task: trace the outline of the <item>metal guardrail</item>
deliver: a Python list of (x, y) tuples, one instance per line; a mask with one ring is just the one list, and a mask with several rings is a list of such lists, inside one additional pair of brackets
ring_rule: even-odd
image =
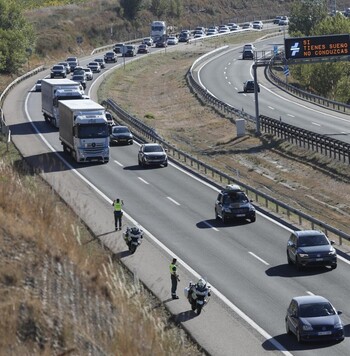
[(261, 128), (265, 133), (269, 133), (279, 138), (281, 138), (291, 143), (315, 152), (317, 152), (331, 158), (336, 159), (345, 163), (350, 164), (350, 144), (335, 139), (324, 135), (322, 135), (284, 123), (278, 120), (261, 115), (260, 120)]
[[(350, 164), (350, 145), (344, 142), (325, 135), (319, 134), (287, 124), (275, 119), (260, 115), (259, 118), (260, 119), (261, 131), (272, 134), (298, 146), (318, 153), (330, 158), (335, 159), (346, 164)], [(207, 59), (209, 55), (213, 56), (227, 48), (224, 47), (204, 55), (194, 62), (186, 76), (188, 83), (201, 100), (208, 104), (223, 114), (228, 116), (233, 120), (240, 118), (244, 119), (256, 124), (256, 120), (255, 116), (250, 115), (242, 110), (237, 109), (225, 103), (213, 96), (205, 89), (196, 82), (193, 76), (194, 68)]]
[(301, 226), (307, 225), (307, 228), (323, 230), (327, 235), (332, 235), (337, 237), (341, 246), (343, 239), (350, 240), (350, 235), (305, 213), (286, 204), (246, 184), (192, 156), (178, 149), (169, 143), (165, 141), (156, 133), (155, 129), (146, 125), (139, 119), (129, 114), (111, 99), (101, 102), (106, 108), (114, 113), (120, 120), (133, 128), (133, 132), (142, 139), (162, 144), (168, 151), (168, 155), (178, 162), (183, 164), (191, 169), (196, 171), (210, 179), (218, 188), (222, 186), (215, 182), (219, 181), (221, 185), (232, 184), (239, 184), (249, 197), (255, 199), (258, 207), (263, 210), (266, 209), (281, 218), (285, 217), (293, 223), (297, 223)]
[[(1, 94), (0, 97), (0, 126), (1, 134), (5, 135), (9, 135), (10, 132), (8, 127), (6, 125), (6, 120), (2, 108), (4, 99), (5, 99), (8, 94), (13, 88), (15, 86), (22, 81), (36, 74), (45, 69), (43, 65), (42, 65), (27, 73), (17, 78), (7, 86)], [(9, 137), (7, 141), (9, 141), (11, 137)]]
[(281, 79), (274, 73), (272, 69), (276, 64), (276, 59), (280, 60), (279, 58), (280, 54), (272, 57), (270, 63), (266, 72), (271, 81), (273, 81), (277, 86), (293, 95), (302, 99), (332, 110), (343, 113), (350, 114), (350, 105), (328, 99), (308, 92), (297, 88), (294, 86), (287, 83)]
[[(146, 125), (140, 120), (135, 117), (130, 115), (112, 100), (110, 99), (102, 103), (110, 110), (114, 112), (119, 118), (130, 125), (139, 132), (139, 137), (144, 137), (154, 142), (158, 142), (168, 149), (168, 154), (181, 163), (181, 162), (209, 178), (219, 187), (215, 182), (216, 179), (222, 184), (238, 184), (244, 189), (248, 196), (255, 198), (257, 205), (265, 208), (281, 216), (285, 216), (291, 221), (302, 225), (306, 222), (310, 225), (311, 229), (319, 228), (327, 234), (332, 234), (338, 238), (341, 246), (343, 238), (350, 241), (350, 235), (304, 213), (303, 212), (273, 198), (262, 192), (243, 183), (221, 171), (205, 163), (178, 149), (166, 142), (158, 135), (154, 129)], [(186, 75), (188, 81), (196, 93), (200, 92), (205, 97), (220, 109), (221, 111), (255, 122), (255, 118), (220, 101), (210, 95), (201, 87), (196, 83), (192, 76), (193, 65)], [(2, 108), (3, 101), (11, 89), (20, 82), (37, 73), (44, 70), (45, 66), (40, 66), (13, 81), (3, 92), (0, 96), (1, 127), (6, 126), (5, 119), (3, 115)], [(196, 61), (197, 65), (203, 58)]]

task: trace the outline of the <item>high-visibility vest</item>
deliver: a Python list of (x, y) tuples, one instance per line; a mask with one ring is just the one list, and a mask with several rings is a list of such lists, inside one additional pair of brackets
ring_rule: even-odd
[(118, 212), (122, 211), (122, 203), (120, 202), (114, 202), (114, 207), (115, 211), (119, 211)]
[(176, 275), (176, 265), (171, 263), (169, 267), (170, 269), (170, 273)]

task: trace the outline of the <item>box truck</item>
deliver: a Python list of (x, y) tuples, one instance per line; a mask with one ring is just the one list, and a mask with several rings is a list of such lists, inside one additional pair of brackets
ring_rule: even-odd
[(109, 162), (109, 131), (104, 107), (90, 99), (85, 100), (60, 100), (58, 105), (60, 118), (59, 133), (59, 139), (63, 147), (63, 151), (71, 154), (74, 159), (79, 162), (101, 161), (105, 163)]
[(58, 100), (66, 100), (87, 99), (89, 96), (85, 95), (83, 90), (78, 83), (68, 79), (43, 79), (41, 86), (42, 110), (45, 121), (52, 123), (55, 127), (59, 128), (59, 120), (60, 122), (58, 107)]

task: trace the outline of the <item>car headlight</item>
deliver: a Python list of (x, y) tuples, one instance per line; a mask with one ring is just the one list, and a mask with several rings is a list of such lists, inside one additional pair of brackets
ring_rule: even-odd
[(223, 208), (223, 211), (227, 213), (230, 213), (231, 211), (231, 209), (229, 208)]
[(331, 255), (335, 255), (336, 253), (335, 249), (332, 250), (327, 254)]
[(302, 258), (308, 258), (309, 256), (309, 255), (304, 253), (300, 253), (299, 256)]
[(336, 329), (343, 329), (343, 324), (340, 322), (339, 322), (335, 324), (334, 327)]
[(312, 331), (313, 330), (312, 326), (308, 325), (303, 325), (302, 328), (304, 331)]
[(255, 209), (252, 205), (251, 207), (250, 205), (249, 210), (251, 212), (255, 211)]

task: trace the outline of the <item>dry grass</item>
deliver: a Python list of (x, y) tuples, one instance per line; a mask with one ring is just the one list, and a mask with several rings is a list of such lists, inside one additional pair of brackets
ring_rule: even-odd
[(103, 249), (75, 215), (40, 178), (28, 169), (10, 144), (9, 153), (4, 150), (4, 143), (0, 143), (3, 159), (0, 163), (0, 331), (0, 354), (35, 354), (48, 355), (72, 352), (76, 355), (96, 354), (137, 355), (198, 355), (202, 353), (187, 338), (183, 331), (168, 322), (169, 316), (163, 307), (159, 307), (159, 302), (138, 284), (136, 285), (118, 261), (112, 260), (111, 254)]
[[(126, 66), (126, 70), (118, 70), (102, 87), (99, 94), (99, 100), (111, 98), (134, 115), (156, 129), (161, 136), (179, 148), (250, 185), (286, 203), (350, 234), (348, 223), (350, 212), (348, 203), (350, 195), (350, 171), (349, 166), (275, 139), (267, 134), (258, 138), (248, 132), (244, 138), (237, 139), (235, 126), (229, 118), (202, 104), (186, 85), (185, 74), (195, 59), (219, 45), (207, 43), (191, 47), (189, 51), (187, 45), (180, 50), (150, 56)], [(241, 43), (248, 42), (248, 37), (238, 39)]]

